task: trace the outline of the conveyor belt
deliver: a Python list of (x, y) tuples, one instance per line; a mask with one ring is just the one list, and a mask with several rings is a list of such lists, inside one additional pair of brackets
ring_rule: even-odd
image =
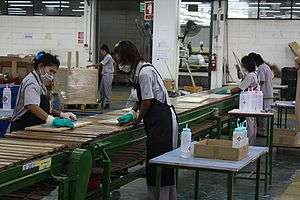
[[(89, 125), (73, 130), (64, 131), (60, 133), (38, 132), (34, 132), (20, 131), (15, 133), (7, 134), (6, 138), (0, 139), (0, 173), (8, 168), (18, 165), (23, 164), (42, 157), (47, 156), (51, 157), (52, 153), (59, 152), (66, 150), (73, 150), (78, 147), (82, 147), (95, 141), (101, 141), (101, 140), (114, 135), (124, 133), (130, 129), (130, 127), (124, 127), (109, 125), (111, 126), (105, 125), (99, 123), (99, 120), (108, 119), (114, 119), (121, 114), (125, 112), (122, 111), (113, 111), (108, 113), (84, 118), (83, 121), (91, 121), (93, 125)], [(112, 171), (115, 172), (122, 171), (143, 162), (145, 159), (145, 140), (133, 144), (129, 144), (126, 148), (110, 155), (110, 159), (112, 160)], [(232, 99), (232, 97), (226, 97), (222, 99), (209, 99), (206, 101), (199, 104), (191, 103), (180, 103), (173, 99), (173, 104), (179, 116), (187, 114), (202, 107), (205, 108), (224, 101)]]

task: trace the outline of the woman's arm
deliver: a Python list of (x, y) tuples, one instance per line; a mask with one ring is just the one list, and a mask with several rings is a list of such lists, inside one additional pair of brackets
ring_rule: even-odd
[(241, 89), (238, 87), (231, 89), (231, 94), (236, 94), (241, 92)]
[(37, 117), (45, 121), (47, 120), (48, 115), (43, 109), (36, 105), (28, 105), (27, 108), (29, 111)]
[(145, 116), (151, 104), (151, 99), (147, 100), (143, 100), (141, 103), (139, 111), (139, 115), (137, 119), (133, 122), (133, 125), (138, 125), (142, 120)]

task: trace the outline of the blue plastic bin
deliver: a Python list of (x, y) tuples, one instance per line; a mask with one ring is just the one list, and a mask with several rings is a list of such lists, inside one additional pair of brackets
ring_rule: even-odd
[(10, 123), (10, 119), (13, 113), (13, 110), (3, 111), (5, 110), (0, 109), (0, 137), (3, 137), (5, 134)]
[[(9, 85), (9, 86), (11, 90), (12, 97), (11, 102), (11, 108), (14, 109), (16, 104), (16, 101), (19, 89), (20, 86), (18, 85)], [(6, 86), (6, 84), (0, 84), (0, 107), (2, 110), (3, 106), (2, 100), (3, 94), (3, 90)]]

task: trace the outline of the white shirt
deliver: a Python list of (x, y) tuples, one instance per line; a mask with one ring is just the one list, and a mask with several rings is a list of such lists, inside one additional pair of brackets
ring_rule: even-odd
[(165, 102), (169, 105), (171, 105), (169, 97), (166, 89), (164, 85), (163, 81), (158, 73), (154, 68), (153, 66), (147, 66), (143, 68), (142, 68), (144, 64), (148, 64), (150, 63), (140, 62), (137, 66), (136, 72), (135, 75), (135, 80), (139, 79), (139, 84), (141, 88), (141, 92), (142, 100), (156, 99), (162, 103), (166, 103)]

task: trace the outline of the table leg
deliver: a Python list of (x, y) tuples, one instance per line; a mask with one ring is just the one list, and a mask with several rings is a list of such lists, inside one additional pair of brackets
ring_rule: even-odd
[(285, 128), (287, 128), (287, 110), (289, 109), (285, 108)]
[(269, 119), (271, 120), (270, 133), (269, 149), (269, 162), (270, 172), (269, 183), (271, 186), (272, 182), (272, 169), (273, 165), (272, 167), (273, 155), (273, 130), (274, 116), (273, 116)]
[(228, 172), (227, 179), (227, 200), (232, 200), (233, 198), (233, 188), (234, 176), (234, 172), (230, 172), (229, 174)]
[(280, 128), (280, 108), (278, 108), (277, 111), (277, 128)]
[(199, 187), (199, 172), (197, 169), (195, 172), (195, 182), (194, 195), (195, 195), (194, 199), (197, 200), (198, 199)]
[(255, 196), (255, 200), (258, 200), (259, 198), (260, 181), (260, 167), (261, 157), (259, 157), (256, 162), (256, 183)]
[(228, 122), (228, 129), (229, 131), (228, 135), (230, 140), (232, 139), (233, 130), (232, 123), (232, 119), (230, 118)]
[(160, 200), (160, 193), (161, 177), (161, 166), (157, 165), (156, 170), (156, 194), (155, 198), (156, 200)]
[(279, 108), (280, 112), (279, 113), (280, 118), (280, 122), (279, 125), (280, 123), (279, 128), (283, 127), (282, 126), (282, 108)]
[(269, 124), (269, 118), (267, 118), (267, 140), (266, 145), (269, 149), (269, 151), (267, 154), (266, 152), (265, 168), (265, 173), (264, 171), (265, 176), (264, 183), (265, 181), (264, 189), (265, 195), (267, 194), (268, 190), (269, 174), (269, 163), (270, 157), (269, 159), (270, 155), (270, 142), (271, 136), (270, 131), (271, 133), (269, 126), (270, 122)]

